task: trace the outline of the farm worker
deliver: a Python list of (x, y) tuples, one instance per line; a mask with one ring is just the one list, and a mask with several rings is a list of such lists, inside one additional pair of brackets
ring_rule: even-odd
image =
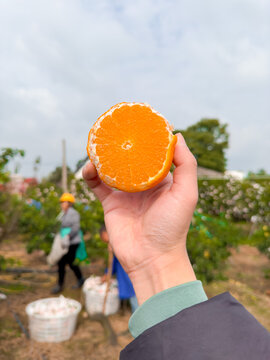
[(75, 203), (75, 199), (73, 195), (69, 193), (63, 193), (60, 199), (61, 206), (63, 213), (61, 220), (61, 229), (60, 233), (64, 234), (66, 242), (67, 240), (66, 246), (68, 246), (68, 252), (59, 260), (58, 265), (58, 283), (52, 290), (52, 294), (57, 294), (63, 290), (65, 274), (65, 268), (67, 263), (71, 269), (74, 273), (77, 279), (77, 284), (72, 288), (79, 288), (83, 285), (84, 281), (81, 271), (79, 267), (73, 263), (75, 259), (77, 249), (81, 241), (80, 228), (80, 216), (78, 212), (73, 208), (73, 204)]
[[(124, 300), (129, 299), (130, 304), (132, 313), (137, 309), (138, 305), (137, 299), (134, 290), (133, 286), (127, 274), (116, 257), (115, 255), (113, 258), (112, 273), (112, 275), (116, 275), (117, 280), (118, 284), (119, 297), (121, 301), (126, 301)], [(102, 240), (107, 243), (109, 242), (108, 234), (105, 225), (103, 225), (100, 230), (100, 235)], [(105, 281), (107, 277), (107, 274), (105, 274), (102, 279), (102, 281)], [(110, 244), (108, 247), (109, 251), (112, 251)]]
[(270, 336), (266, 329), (233, 297), (228, 292), (218, 295), (208, 300), (201, 282), (197, 280), (186, 249), (186, 238), (198, 197), (196, 161), (187, 146), (182, 135), (178, 134), (174, 155), (174, 163), (176, 167), (173, 174), (169, 174), (160, 184), (149, 190), (139, 193), (125, 193), (111, 189), (100, 180), (92, 163), (87, 164), (83, 171), (84, 179), (102, 203), (110, 242), (114, 252), (132, 281), (140, 306), (130, 318), (129, 329), (135, 338), (120, 354), (120, 360), (176, 360), (180, 359), (219, 360), (259, 360), (270, 360)]

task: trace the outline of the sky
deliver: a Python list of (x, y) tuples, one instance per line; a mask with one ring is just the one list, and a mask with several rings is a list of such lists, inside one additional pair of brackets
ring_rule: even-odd
[[(203, 118), (218, 118), (221, 123), (227, 123), (230, 136), (230, 147), (226, 154), (228, 159), (228, 169), (245, 171), (263, 168), (270, 172), (270, 20), (270, 2), (266, 0), (183, 0), (101, 0), (97, 1), (85, 0), (0, 0), (0, 147), (14, 147), (26, 150), (25, 158), (19, 161), (20, 173), (25, 176), (33, 176), (33, 164), (36, 157), (41, 156), (40, 177), (45, 176), (62, 162), (61, 140), (66, 139), (68, 165), (74, 170), (76, 162), (86, 156), (86, 145), (89, 130), (98, 117), (112, 106), (123, 101), (147, 102), (163, 115), (178, 129), (184, 129)], [(16, 164), (11, 164), (11, 172)]]

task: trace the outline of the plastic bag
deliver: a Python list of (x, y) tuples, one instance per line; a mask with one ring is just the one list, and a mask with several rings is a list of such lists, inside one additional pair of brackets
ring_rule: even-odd
[(80, 233), (81, 241), (76, 251), (76, 259), (80, 260), (78, 261), (83, 261), (87, 259), (88, 257), (86, 250), (85, 243), (83, 238), (83, 234), (81, 230)]
[(68, 251), (68, 247), (63, 247), (63, 243), (62, 242), (63, 240), (60, 234), (58, 233), (57, 233), (54, 239), (50, 253), (47, 257), (47, 263), (52, 266), (58, 263), (58, 262)]
[[(76, 251), (75, 259), (76, 259), (80, 262), (86, 260), (88, 257), (84, 240), (82, 231), (80, 229), (80, 236), (81, 240), (78, 247)], [(62, 237), (62, 241), (64, 244), (64, 238), (70, 233), (71, 229), (72, 228), (65, 227), (67, 228), (62, 228), (60, 231), (60, 233)]]

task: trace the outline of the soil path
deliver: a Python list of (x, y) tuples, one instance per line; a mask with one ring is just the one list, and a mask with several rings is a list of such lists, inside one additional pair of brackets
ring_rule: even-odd
[(254, 315), (258, 321), (270, 331), (270, 278), (265, 278), (265, 270), (270, 269), (270, 262), (268, 258), (260, 253), (256, 248), (245, 245), (241, 245), (238, 250), (232, 249), (232, 255), (228, 260), (227, 268), (225, 274), (228, 280), (224, 281), (214, 282), (206, 286), (205, 289), (209, 297), (210, 297), (223, 292), (228, 291)]
[[(0, 273), (0, 290), (8, 295), (9, 303), (5, 300), (0, 301), (0, 360), (75, 360), (86, 360), (107, 360), (118, 359), (120, 350), (133, 340), (128, 331), (128, 321), (131, 314), (128, 309), (123, 316), (119, 313), (109, 317), (112, 326), (118, 336), (118, 346), (109, 346), (101, 324), (95, 321), (91, 321), (84, 310), (79, 315), (77, 329), (71, 340), (57, 344), (44, 344), (35, 342), (26, 338), (12, 314), (11, 309), (17, 313), (23, 325), (27, 328), (28, 321), (25, 312), (25, 308), (28, 303), (41, 298), (49, 297), (51, 288), (55, 283), (56, 275), (35, 273), (21, 274), (14, 274)], [(228, 280), (215, 282), (205, 287), (207, 294), (211, 297), (228, 290), (266, 327), (270, 330), (270, 298), (267, 294), (270, 289), (270, 279), (265, 279), (263, 271), (270, 267), (269, 260), (255, 249), (248, 246), (242, 246), (237, 250), (233, 250), (225, 274)], [(42, 252), (26, 253), (23, 243), (19, 242), (1, 244), (0, 254), (17, 259), (21, 262), (16, 266), (40, 269), (47, 269), (45, 256)], [(71, 289), (71, 285), (76, 282), (73, 275), (68, 269), (66, 281), (67, 285), (63, 295), (83, 302), (81, 291)], [(103, 262), (98, 261), (83, 269), (85, 277), (91, 274), (101, 274), (103, 270)]]

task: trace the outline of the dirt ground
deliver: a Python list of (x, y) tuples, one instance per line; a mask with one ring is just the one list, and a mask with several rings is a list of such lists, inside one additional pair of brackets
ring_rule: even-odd
[[(95, 360), (118, 359), (120, 350), (133, 340), (128, 331), (128, 321), (131, 314), (129, 309), (109, 317), (110, 323), (117, 335), (118, 344), (114, 346), (110, 345), (101, 323), (90, 319), (84, 309), (80, 312), (76, 331), (70, 340), (56, 344), (39, 343), (27, 339), (14, 317), (15, 312), (23, 326), (27, 329), (28, 320), (24, 310), (28, 303), (41, 298), (49, 297), (51, 287), (55, 284), (56, 274), (39, 273), (13, 274), (1, 272), (0, 277), (0, 292), (7, 294), (8, 300), (0, 300), (0, 360), (75, 360), (82, 360), (86, 359)], [(229, 291), (270, 331), (270, 279), (264, 278), (264, 270), (270, 267), (269, 260), (255, 249), (248, 246), (242, 246), (237, 250), (233, 250), (225, 272), (228, 280), (215, 282), (205, 287), (207, 294), (211, 297), (225, 291)], [(0, 245), (0, 255), (21, 260), (17, 266), (43, 270), (48, 269), (43, 252), (35, 252), (31, 254), (27, 254), (21, 242), (7, 242)], [(71, 287), (75, 282), (73, 275), (68, 269), (66, 283), (67, 285), (63, 295), (83, 302), (83, 298), (80, 290), (72, 290)], [(96, 262), (83, 269), (86, 277), (92, 274), (100, 274), (102, 270), (102, 263)]]
[(270, 262), (268, 258), (260, 253), (257, 249), (246, 245), (242, 245), (237, 250), (233, 249), (232, 251), (232, 255), (228, 260), (227, 268), (225, 272), (227, 280), (225, 281), (214, 282), (204, 287), (209, 298), (223, 292), (228, 291), (240, 302), (244, 305), (249, 312), (265, 327), (270, 331), (270, 278), (265, 278), (265, 271), (270, 269)]

